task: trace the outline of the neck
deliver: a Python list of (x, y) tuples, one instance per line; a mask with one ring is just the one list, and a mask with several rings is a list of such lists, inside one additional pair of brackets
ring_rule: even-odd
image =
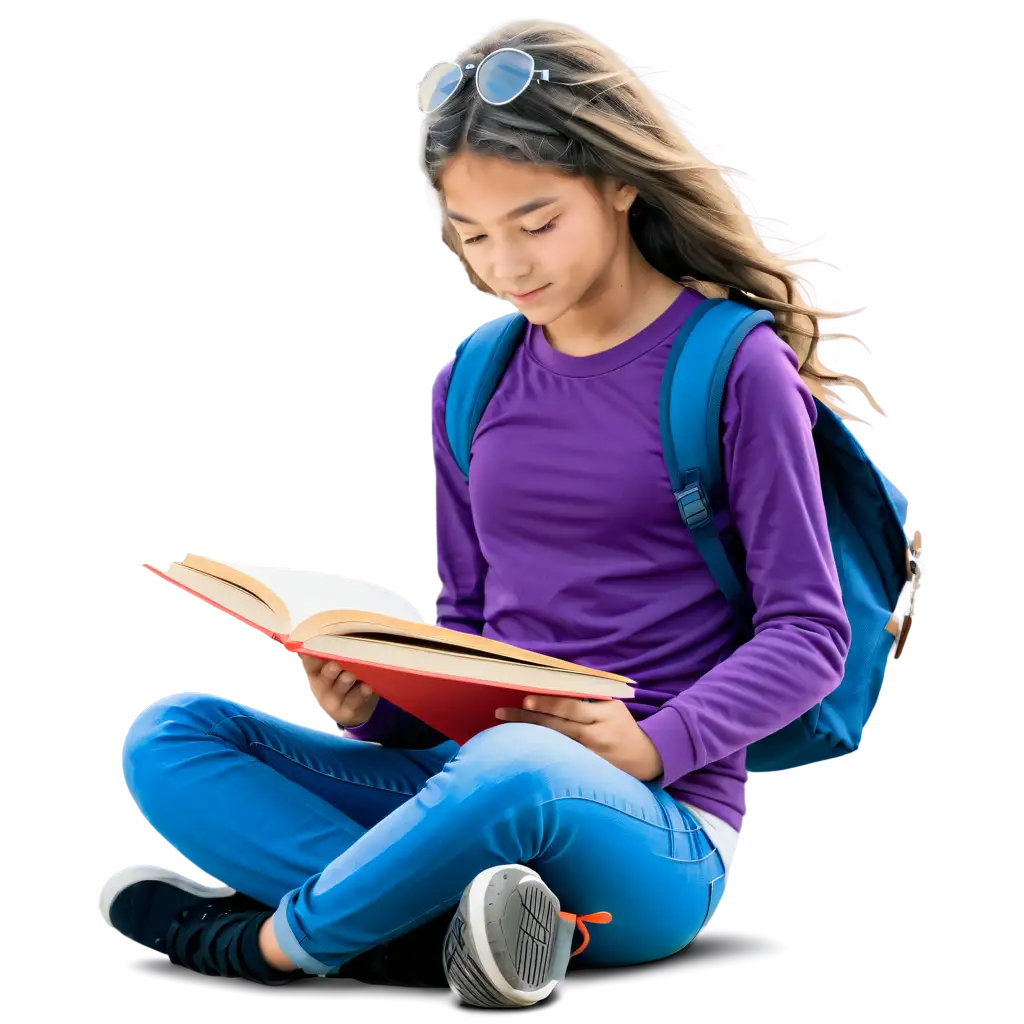
[(633, 336), (664, 312), (684, 289), (681, 285), (660, 273), (647, 262), (632, 244), (621, 258), (614, 260), (578, 303), (557, 319), (543, 326), (546, 339), (555, 350), (574, 356), (587, 356), (612, 348)]

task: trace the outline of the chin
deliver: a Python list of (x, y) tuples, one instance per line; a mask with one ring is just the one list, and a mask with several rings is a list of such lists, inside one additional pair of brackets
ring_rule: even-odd
[(540, 304), (527, 304), (521, 308), (512, 303), (516, 311), (525, 316), (532, 325), (545, 325), (554, 321), (563, 311), (546, 303)]
[(529, 312), (525, 310), (516, 309), (516, 311), (522, 314), (533, 325), (538, 325), (542, 326), (549, 322), (553, 318), (549, 315), (544, 315), (537, 312)]

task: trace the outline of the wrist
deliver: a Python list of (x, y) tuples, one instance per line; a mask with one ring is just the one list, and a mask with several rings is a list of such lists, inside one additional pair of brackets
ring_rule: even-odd
[(375, 694), (363, 705), (359, 717), (355, 718), (348, 716), (335, 720), (341, 728), (356, 728), (367, 723), (372, 716), (378, 705), (379, 701), (379, 695)]
[(651, 782), (664, 774), (664, 766), (659, 751), (647, 734), (640, 730), (643, 739), (636, 777), (645, 782)]

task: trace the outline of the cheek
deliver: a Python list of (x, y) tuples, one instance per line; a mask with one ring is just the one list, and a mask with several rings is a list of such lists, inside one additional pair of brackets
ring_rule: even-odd
[(587, 247), (581, 244), (580, 239), (566, 232), (560, 234), (558, 238), (553, 237), (543, 246), (537, 248), (533, 262), (537, 279), (551, 282), (562, 285), (586, 276), (593, 261), (593, 255), (587, 251)]
[(465, 261), (475, 274), (479, 278), (489, 287), (494, 288), (493, 279), (490, 262), (482, 257), (478, 254), (474, 254), (471, 247), (467, 250), (463, 249)]
[(557, 240), (553, 240), (551, 256), (556, 261), (558, 266), (573, 270), (584, 276), (604, 266), (608, 245), (601, 232), (590, 227), (579, 226), (567, 227)]

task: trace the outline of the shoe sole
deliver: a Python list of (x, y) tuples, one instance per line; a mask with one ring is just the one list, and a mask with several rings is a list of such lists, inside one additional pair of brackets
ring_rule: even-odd
[[(461, 998), (480, 1006), (499, 1007), (531, 1005), (547, 997), (561, 978), (561, 973), (555, 974), (553, 961), (559, 929), (560, 902), (536, 872), (519, 864), (510, 864), (486, 869), (478, 874), (466, 889), (456, 917), (469, 932), (466, 943), (476, 964), (467, 964), (459, 942), (446, 943), (446, 965), (451, 972), (449, 984)], [(519, 985), (510, 982), (502, 970), (501, 965), (518, 979)], [(520, 899), (510, 907), (510, 901), (517, 893)], [(463, 990), (455, 986), (461, 982)]]
[(104, 885), (99, 898), (100, 910), (107, 924), (113, 927), (110, 915), (110, 909), (117, 896), (131, 885), (143, 881), (154, 881), (165, 882), (196, 896), (209, 899), (234, 895), (237, 891), (229, 887), (211, 887), (203, 885), (172, 870), (151, 865), (134, 865), (118, 871)]

